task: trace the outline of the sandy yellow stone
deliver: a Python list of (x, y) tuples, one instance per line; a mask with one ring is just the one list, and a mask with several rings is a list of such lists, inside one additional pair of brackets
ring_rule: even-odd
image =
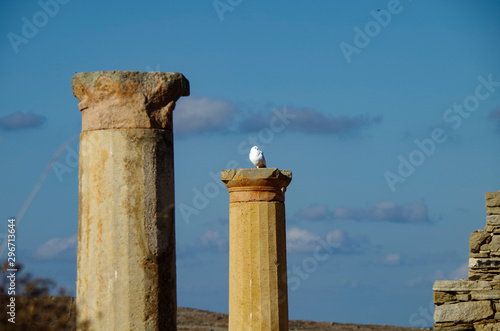
[[(229, 189), (230, 197), (229, 216), (230, 220), (229, 311), (229, 330), (235, 331), (246, 330), (288, 330), (288, 305), (287, 282), (285, 215), (284, 190), (291, 180), (291, 173), (273, 168), (269, 169), (242, 169), (226, 170), (222, 172), (221, 178)], [(237, 195), (236, 199), (232, 199), (231, 195)]]
[(172, 111), (178, 98), (189, 94), (189, 82), (179, 73), (156, 73), (107, 71), (76, 74), (72, 80), (73, 93), (80, 101), (79, 107), (82, 113), (82, 133), (80, 137), (79, 176), (79, 219), (77, 265), (77, 321), (90, 323), (90, 330), (176, 330), (176, 291), (174, 193)]

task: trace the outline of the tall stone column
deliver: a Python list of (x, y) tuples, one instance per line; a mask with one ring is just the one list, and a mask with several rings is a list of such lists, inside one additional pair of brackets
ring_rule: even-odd
[(174, 200), (174, 177), (172, 115), (176, 102), (180, 97), (189, 95), (189, 81), (180, 73), (109, 71), (101, 72), (77, 73), (72, 79), (73, 94), (80, 100), (79, 107), (82, 113), (82, 132), (80, 136), (79, 177), (79, 204), (77, 298), (77, 320), (79, 324), (88, 323), (91, 330), (176, 330), (176, 282)]
[(260, 168), (258, 169), (234, 169), (221, 171), (221, 179), (228, 188), (230, 200), (229, 213), (230, 222), (229, 279), (229, 330), (233, 331), (260, 330), (279, 331), (288, 330), (288, 311), (285, 212), (284, 198), (286, 188), (291, 180), (292, 172), (275, 168)]

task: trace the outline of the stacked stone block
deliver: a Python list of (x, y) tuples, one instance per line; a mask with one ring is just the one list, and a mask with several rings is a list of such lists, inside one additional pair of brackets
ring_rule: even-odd
[(433, 286), (434, 302), (436, 306), (434, 316), (434, 330), (459, 331), (474, 330), (489, 331), (500, 330), (500, 192), (485, 192), (487, 217), (485, 229), (471, 233), (469, 243), (470, 250), (468, 279), (456, 281), (436, 281)]

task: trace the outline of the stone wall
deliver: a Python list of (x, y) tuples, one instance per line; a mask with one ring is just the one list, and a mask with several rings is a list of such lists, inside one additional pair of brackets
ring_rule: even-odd
[(433, 286), (434, 302), (436, 306), (434, 316), (434, 330), (458, 331), (475, 330), (489, 331), (500, 330), (500, 192), (485, 192), (487, 217), (485, 229), (471, 233), (469, 243), (470, 250), (469, 255), (469, 271), (467, 280), (451, 281), (436, 281)]

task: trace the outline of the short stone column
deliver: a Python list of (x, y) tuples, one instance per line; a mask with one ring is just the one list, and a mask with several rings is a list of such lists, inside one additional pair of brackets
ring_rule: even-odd
[(72, 79), (73, 94), (80, 100), (79, 107), (82, 113), (82, 132), (80, 136), (79, 175), (79, 211), (77, 275), (77, 319), (80, 330), (86, 322), (91, 330), (176, 330), (176, 275), (175, 252), (174, 191), (172, 115), (176, 102), (180, 97), (189, 95), (189, 81), (180, 73), (108, 71), (101, 72), (78, 73)]
[(284, 200), (286, 187), (291, 182), (292, 172), (275, 168), (260, 168), (258, 169), (234, 169), (221, 171), (221, 179), (228, 188), (230, 201), (229, 212), (230, 223), (229, 276), (229, 330), (234, 331), (259, 330), (288, 330), (288, 306), (287, 283), (285, 209)]

